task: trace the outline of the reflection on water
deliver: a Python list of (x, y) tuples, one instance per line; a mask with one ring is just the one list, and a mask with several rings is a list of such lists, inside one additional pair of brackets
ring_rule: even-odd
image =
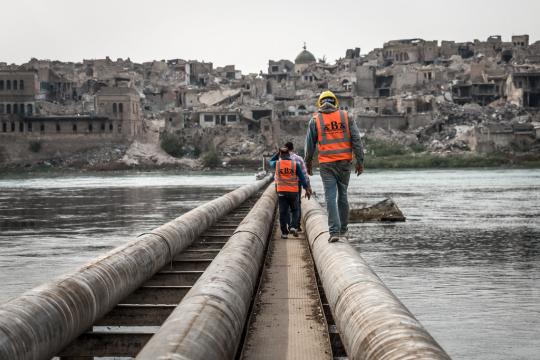
[[(441, 171), (391, 171), (369, 172), (351, 181), (350, 200), (353, 204), (372, 203), (392, 195), (409, 220), (400, 224), (359, 224), (351, 227), (352, 243), (385, 282), (450, 354), (455, 359), (538, 359), (540, 351), (540, 225), (540, 170), (445, 170)], [(128, 174), (92, 176), (0, 179), (0, 304), (32, 287), (77, 268), (89, 260), (173, 218), (198, 205), (242, 184), (252, 182), (253, 176), (184, 176), (167, 173)], [(315, 190), (322, 195), (319, 175), (312, 180)]]
[[(540, 171), (536, 170), (470, 170), (446, 171), (391, 171), (368, 173), (352, 180), (350, 188), (351, 203), (374, 202), (391, 195), (409, 219), (405, 224), (356, 224), (351, 227), (352, 243), (388, 286), (415, 315), (454, 359), (538, 359), (540, 351), (540, 188)], [(322, 188), (316, 178), (317, 189), (322, 195)]]
[(79, 176), (36, 178), (0, 179), (0, 282), (1, 286), (0, 299), (1, 303), (33, 287), (76, 269), (88, 261), (134, 238), (138, 235), (177, 217), (193, 208), (241, 185), (252, 181), (254, 176), (185, 176), (170, 174), (129, 173), (120, 175)]

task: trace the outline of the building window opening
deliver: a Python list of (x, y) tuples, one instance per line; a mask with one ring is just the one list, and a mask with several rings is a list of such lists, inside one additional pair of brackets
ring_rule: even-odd
[(110, 122), (109, 127), (110, 132), (114, 131), (113, 130), (113, 124), (111, 123)]
[(119, 109), (119, 113), (123, 113), (123, 103), (119, 103), (118, 107)]
[(3, 91), (4, 89), (4, 80), (0, 80), (0, 91)]
[(73, 132), (77, 132), (77, 125), (75, 124), (73, 124), (72, 128)]
[(11, 114), (11, 104), (7, 104), (6, 107), (6, 112), (7, 114)]
[(5, 110), (5, 106), (4, 104), (0, 104), (0, 114), (4, 114)]
[(390, 95), (390, 89), (386, 88), (384, 89), (379, 89), (379, 96), (382, 97), (389, 97)]
[(61, 132), (61, 128), (60, 124), (56, 124), (56, 132)]
[(15, 132), (15, 124), (13, 121), (11, 124), (11, 132)]
[(25, 108), (24, 104), (19, 104), (19, 112), (20, 114), (24, 114), (25, 112)]
[(33, 113), (33, 105), (31, 104), (27, 104), (27, 113), (28, 115), (32, 115)]
[(17, 104), (13, 104), (13, 114), (18, 114), (18, 106)]
[(18, 84), (17, 80), (14, 80), (13, 83), (13, 90), (18, 90)]
[(24, 90), (24, 80), (20, 80), (19, 82), (19, 86), (20, 90)]
[(6, 90), (11, 90), (11, 82), (10, 80), (6, 80)]
[(117, 112), (117, 104), (115, 103), (113, 103), (113, 108), (112, 106), (113, 112), (115, 115)]
[(27, 129), (28, 127), (28, 132), (32, 132), (32, 128), (33, 126), (32, 122), (28, 122)]
[(40, 132), (44, 132), (45, 130), (45, 126), (42, 122), (40, 125)]
[(4, 121), (2, 124), (2, 132), (5, 132), (3, 133), (7, 132), (7, 125)]
[(88, 124), (88, 130), (89, 132), (93, 132), (93, 125), (92, 124)]
[(524, 104), (525, 106), (530, 107), (539, 108), (540, 106), (540, 94), (530, 93), (528, 93), (528, 95), (527, 99)]
[(19, 132), (21, 132), (21, 134), (24, 130), (24, 126), (23, 122), (19, 122)]
[(101, 127), (100, 128), (103, 133), (105, 130), (105, 123), (101, 123)]

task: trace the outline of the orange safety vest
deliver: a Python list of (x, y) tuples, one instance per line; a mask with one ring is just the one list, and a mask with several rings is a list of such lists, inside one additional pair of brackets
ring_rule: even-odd
[(281, 159), (276, 162), (276, 170), (275, 174), (276, 192), (299, 192), (299, 181), (296, 172), (296, 164), (294, 161)]
[(331, 113), (315, 113), (318, 136), (318, 153), (319, 163), (335, 162), (341, 160), (352, 160), (352, 144), (350, 134), (348, 114), (344, 111), (339, 110)]

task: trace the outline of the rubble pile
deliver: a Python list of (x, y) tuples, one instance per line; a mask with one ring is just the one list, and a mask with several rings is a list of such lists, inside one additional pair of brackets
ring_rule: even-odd
[(102, 165), (106, 164), (110, 165), (109, 169), (114, 169), (116, 165), (120, 163), (126, 152), (127, 148), (122, 145), (116, 146), (106, 145), (98, 148), (76, 153), (72, 155), (60, 157), (53, 157), (46, 160), (38, 161), (35, 165), (42, 166), (52, 166), (64, 168), (98, 169), (102, 167)]

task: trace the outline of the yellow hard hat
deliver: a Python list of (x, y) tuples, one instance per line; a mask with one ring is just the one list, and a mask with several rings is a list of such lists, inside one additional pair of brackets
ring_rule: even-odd
[(335, 103), (336, 104), (334, 104), (336, 108), (339, 107), (339, 102), (337, 98), (334, 93), (328, 90), (325, 91), (323, 91), (320, 95), (317, 104), (318, 107), (321, 107), (323, 103), (322, 99), (333, 99)]

